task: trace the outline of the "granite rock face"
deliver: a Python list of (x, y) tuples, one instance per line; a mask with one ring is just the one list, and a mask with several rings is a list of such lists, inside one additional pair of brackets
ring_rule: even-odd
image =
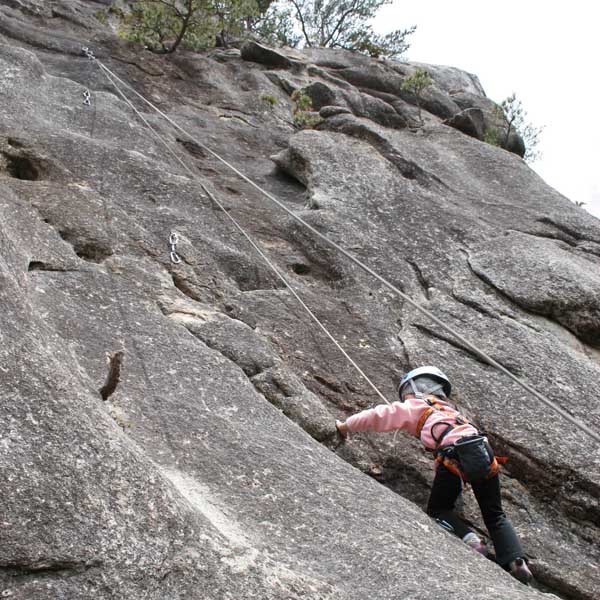
[[(600, 429), (598, 332), (600, 328), (600, 223), (545, 184), (517, 155), (479, 141), (493, 110), (476, 77), (448, 67), (426, 66), (436, 83), (423, 106), (425, 126), (417, 127), (414, 100), (400, 92), (401, 81), (419, 65), (388, 63), (335, 50), (285, 51), (260, 48), (157, 57), (120, 41), (93, 16), (106, 2), (1, 0), (0, 9), (0, 411), (1, 503), (0, 592), (9, 598), (288, 599), (440, 598), (498, 600), (552, 597), (592, 600), (598, 596), (600, 453), (594, 442), (546, 409), (281, 211), (207, 152), (139, 103), (137, 107), (197, 176), (192, 177), (151, 134), (81, 47), (88, 45), (105, 64), (188, 131), (312, 224), (595, 430)], [(380, 401), (201, 187), (202, 182), (260, 245), (302, 298), (391, 401), (401, 372), (423, 363), (438, 364), (454, 380), (456, 402), (487, 431), (496, 449), (510, 458), (503, 480), (505, 506), (521, 537), (540, 589), (526, 588), (438, 527), (423, 511), (432, 477), (431, 458), (406, 434), (357, 435), (342, 445), (332, 422)], [(304, 88), (322, 118), (314, 129), (300, 131), (293, 125), (291, 93)], [(485, 533), (471, 493), (466, 492), (463, 511)], [(178, 263), (171, 262), (169, 235), (176, 231)]]

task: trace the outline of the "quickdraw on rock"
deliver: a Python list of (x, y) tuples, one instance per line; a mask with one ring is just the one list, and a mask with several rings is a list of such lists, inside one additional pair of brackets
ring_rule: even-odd
[[(89, 90), (90, 89), (86, 89), (83, 94), (84, 99), (82, 103), (86, 106), (91, 106), (91, 94)], [(83, 52), (89, 60), (95, 60), (95, 56), (91, 50), (87, 47), (83, 47), (82, 50)]]
[(91, 60), (95, 60), (96, 58), (92, 51), (87, 47), (83, 47), (82, 50), (86, 57)]
[(178, 236), (176, 232), (171, 232), (169, 237), (170, 253), (170, 259), (172, 263), (177, 264), (181, 263), (181, 259), (177, 252), (177, 244), (179, 240)]

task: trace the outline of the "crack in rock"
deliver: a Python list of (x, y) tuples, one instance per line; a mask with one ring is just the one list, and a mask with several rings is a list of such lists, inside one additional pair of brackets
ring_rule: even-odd
[(419, 284), (422, 289), (425, 296), (427, 300), (431, 300), (431, 296), (429, 283), (424, 276), (422, 270), (416, 262), (412, 261), (406, 261), (412, 269)]
[(108, 400), (110, 397), (116, 390), (121, 378), (121, 371), (123, 363), (124, 351), (120, 350), (115, 352), (107, 354), (108, 370), (106, 380), (99, 393), (104, 401)]
[(415, 162), (402, 156), (390, 142), (379, 134), (375, 129), (367, 125), (351, 115), (341, 114), (325, 120), (318, 128), (320, 130), (340, 132), (351, 137), (365, 141), (386, 160), (397, 168), (401, 175), (407, 179), (412, 180), (427, 188), (434, 184), (441, 186), (448, 190), (447, 184), (434, 174), (425, 170)]
[(103, 565), (102, 561), (89, 561), (65, 560), (50, 558), (45, 560), (41, 559), (34, 562), (26, 562), (17, 560), (13, 561), (3, 562), (0, 566), (0, 570), (5, 572), (16, 578), (22, 578), (27, 576), (46, 577), (61, 577), (83, 573), (93, 568), (97, 568)]

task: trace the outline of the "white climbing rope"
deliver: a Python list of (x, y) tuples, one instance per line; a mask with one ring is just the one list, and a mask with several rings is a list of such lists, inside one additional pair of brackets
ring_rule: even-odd
[[(116, 306), (122, 321), (126, 339), (133, 349), (134, 354), (138, 361), (145, 384), (145, 390), (153, 397), (155, 404), (159, 402), (141, 350), (136, 337), (132, 331), (130, 323), (132, 320), (128, 314), (128, 303), (119, 300), (119, 288), (115, 282), (116, 275), (109, 270), (108, 284), (111, 289), (112, 296), (117, 299)], [(105, 230), (108, 239), (117, 240), (117, 236), (113, 226), (107, 200), (107, 195), (103, 190), (103, 185), (105, 169), (102, 158), (100, 168), (101, 177), (99, 184), (95, 188), (95, 192), (101, 199), (103, 211)], [(87, 88), (84, 97), (84, 105), (88, 108), (93, 107), (91, 120), (90, 139), (94, 137), (97, 101), (92, 103), (92, 94)], [(168, 444), (171, 449), (175, 447), (169, 427), (163, 427), (163, 434)], [(94, 55), (85, 47), (84, 51), (90, 60), (94, 60)], [(127, 345), (123, 341), (122, 345), (124, 350)], [(119, 423), (121, 427), (125, 428), (125, 424)]]
[(334, 248), (366, 272), (375, 278), (418, 311), (451, 335), (469, 350), (485, 362), (504, 374), (540, 401), (598, 442), (600, 443), (600, 435), (560, 406), (544, 396), (530, 385), (515, 375), (497, 361), (429, 311), (420, 305), (386, 279), (371, 268), (292, 211), (274, 196), (260, 186), (210, 148), (190, 134), (151, 102), (120, 78), (93, 55), (90, 59), (95, 61), (102, 70), (124, 86), (160, 115), (176, 129), (232, 171), (247, 183), (283, 210), (296, 221), (309, 230), (328, 245)]
[[(161, 143), (193, 179), (197, 180), (201, 188), (240, 232), (296, 299), (318, 326), (381, 399), (388, 404), (391, 404), (385, 396), (346, 351), (317, 316), (313, 312), (297, 293), (281, 272), (263, 251), (258, 244), (244, 229), (202, 182), (200, 178), (188, 165), (171, 147), (167, 140), (157, 132), (144, 116), (121, 90), (106, 69), (103, 72), (112, 85), (123, 99), (148, 128), (156, 139)], [(176, 233), (171, 233), (169, 240), (171, 247), (171, 261), (177, 263), (181, 261), (175, 250), (178, 238)], [(174, 253), (177, 257), (177, 261), (172, 258)]]

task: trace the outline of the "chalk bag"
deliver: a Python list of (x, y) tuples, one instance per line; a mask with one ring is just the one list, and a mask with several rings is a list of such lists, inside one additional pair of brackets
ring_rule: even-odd
[(464, 437), (454, 443), (457, 456), (460, 463), (461, 469), (469, 482), (475, 482), (483, 480), (489, 476), (494, 458), (494, 454), (485, 436), (478, 435)]

